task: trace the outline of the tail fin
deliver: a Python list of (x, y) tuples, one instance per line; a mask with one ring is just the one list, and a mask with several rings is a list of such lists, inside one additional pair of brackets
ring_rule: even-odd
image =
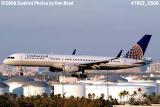
[(145, 53), (147, 47), (152, 35), (145, 35), (136, 43), (138, 44), (136, 44), (126, 53), (125, 57), (128, 58), (134, 59), (141, 60)]

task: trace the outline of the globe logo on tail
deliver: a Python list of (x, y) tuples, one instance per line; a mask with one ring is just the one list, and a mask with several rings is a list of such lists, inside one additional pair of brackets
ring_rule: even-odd
[(128, 58), (141, 60), (143, 56), (143, 51), (141, 47), (137, 44), (133, 46), (132, 49), (127, 52), (126, 57)]

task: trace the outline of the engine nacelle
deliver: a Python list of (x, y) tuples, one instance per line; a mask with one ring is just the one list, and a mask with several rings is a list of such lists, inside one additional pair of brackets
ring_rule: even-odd
[(49, 71), (52, 72), (62, 72), (62, 70), (52, 67), (49, 67)]
[(63, 71), (64, 70), (66, 72), (75, 72), (79, 71), (79, 67), (75, 65), (64, 65)]

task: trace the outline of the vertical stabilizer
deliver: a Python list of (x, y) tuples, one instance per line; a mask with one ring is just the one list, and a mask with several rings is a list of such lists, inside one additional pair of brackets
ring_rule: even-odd
[(148, 45), (152, 35), (145, 35), (136, 43), (138, 44), (136, 44), (126, 53), (125, 57), (128, 58), (134, 59), (141, 60), (145, 53), (146, 49)]

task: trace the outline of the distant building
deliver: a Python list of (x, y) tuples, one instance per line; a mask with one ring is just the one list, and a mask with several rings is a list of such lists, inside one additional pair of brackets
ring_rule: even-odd
[(17, 94), (18, 96), (23, 95), (23, 90), (22, 86), (26, 83), (33, 81), (35, 80), (32, 79), (27, 77), (21, 76), (16, 76), (18, 77), (14, 77), (9, 79), (5, 82), (8, 86), (9, 84), (9, 92), (14, 93), (12, 94)]
[(160, 72), (160, 63), (159, 62), (157, 63), (153, 63), (148, 66), (147, 71), (150, 72)]
[(9, 93), (9, 86), (7, 84), (0, 82), (0, 95), (4, 95), (5, 93)]
[[(83, 96), (87, 98), (89, 94), (93, 95), (94, 93), (95, 97), (96, 98), (100, 98), (103, 93), (105, 99), (106, 99), (110, 96), (112, 96), (112, 98), (115, 98), (119, 100), (117, 101), (121, 101), (120, 93), (124, 91), (128, 91), (129, 95), (133, 94), (134, 91), (138, 91), (139, 87), (142, 91), (141, 90), (141, 94), (143, 94), (145, 93), (149, 95), (150, 94), (153, 92), (158, 92), (159, 95), (160, 91), (160, 90), (156, 90), (159, 88), (159, 85), (148, 82), (144, 83), (146, 82), (134, 83), (135, 82), (129, 83), (108, 83), (108, 84), (105, 82), (101, 83), (85, 83), (67, 84), (53, 84), (54, 89), (54, 93), (55, 95), (60, 94), (61, 96), (65, 95), (66, 98), (72, 96), (77, 97), (81, 97)], [(125, 101), (127, 101), (127, 97), (126, 97), (122, 99)], [(139, 97), (138, 93), (135, 97), (135, 98), (139, 98)]]
[(51, 92), (51, 88), (50, 87), (47, 83), (40, 81), (30, 81), (32, 82), (25, 83), (23, 86), (23, 95), (27, 97), (41, 95), (45, 94), (49, 96)]
[(73, 77), (71, 77), (59, 76), (59, 82), (62, 83), (75, 83), (79, 80), (77, 78)]

